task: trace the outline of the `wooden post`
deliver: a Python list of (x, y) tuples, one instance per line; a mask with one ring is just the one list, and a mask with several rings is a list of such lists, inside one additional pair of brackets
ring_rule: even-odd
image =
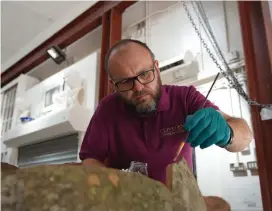
[[(250, 98), (255, 100), (260, 103), (267, 104), (272, 104), (272, 91), (271, 52), (269, 53), (269, 47), (271, 51), (271, 42), (272, 37), (268, 35), (267, 30), (272, 25), (268, 26), (267, 24), (271, 24), (271, 20), (266, 20), (271, 18), (263, 11), (265, 3), (268, 9), (268, 2), (254, 1), (239, 1), (238, 3), (239, 7), (240, 19), (242, 34), (245, 57), (247, 78), (248, 78), (248, 89)], [(251, 114), (255, 139), (260, 181), (262, 195), (263, 207), (265, 211), (272, 211), (272, 120), (262, 121), (260, 115), (261, 107), (251, 106)]]
[(110, 11), (109, 11), (105, 13), (104, 12), (102, 19), (102, 39), (101, 48), (100, 67), (100, 72), (99, 91), (99, 101), (103, 99), (106, 96), (107, 88), (108, 90), (107, 86), (108, 76), (106, 72), (105, 71), (105, 64), (104, 66), (105, 60), (105, 56), (107, 52), (109, 49), (109, 39), (108, 39), (110, 32)]
[[(110, 47), (114, 45), (115, 43), (121, 39), (122, 33), (122, 15), (118, 8), (113, 8), (112, 10), (111, 8), (111, 12), (110, 23), (111, 23), (110, 28), (110, 33), (109, 42)], [(112, 84), (108, 81), (108, 85), (107, 94), (114, 92), (114, 88)]]
[(113, 92), (115, 90), (109, 82), (107, 73), (105, 71), (105, 65), (104, 67), (105, 60), (105, 56), (110, 47), (115, 43), (121, 39), (122, 31), (122, 14), (118, 8), (113, 8), (108, 12), (103, 15), (102, 24), (102, 37), (101, 56), (100, 75), (99, 96), (99, 100), (103, 99), (105, 96)]

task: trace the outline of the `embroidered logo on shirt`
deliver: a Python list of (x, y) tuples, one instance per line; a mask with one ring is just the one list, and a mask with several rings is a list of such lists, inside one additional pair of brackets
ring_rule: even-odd
[(168, 136), (176, 134), (183, 133), (185, 130), (184, 126), (181, 124), (177, 125), (172, 127), (159, 129), (161, 130), (160, 131), (161, 136)]

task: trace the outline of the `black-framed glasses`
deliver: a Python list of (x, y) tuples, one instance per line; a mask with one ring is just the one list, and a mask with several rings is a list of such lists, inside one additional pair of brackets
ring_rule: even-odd
[(155, 78), (155, 63), (153, 67), (153, 68), (149, 70), (143, 72), (134, 77), (124, 79), (117, 82), (114, 82), (114, 84), (118, 90), (118, 91), (123, 92), (125, 92), (133, 89), (135, 84), (135, 80), (136, 80), (140, 83), (144, 85), (152, 82)]

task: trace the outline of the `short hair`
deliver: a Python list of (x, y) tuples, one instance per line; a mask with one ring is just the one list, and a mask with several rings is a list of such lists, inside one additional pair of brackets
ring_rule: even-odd
[(108, 73), (109, 71), (109, 59), (113, 52), (128, 44), (133, 43), (137, 44), (141, 46), (147, 50), (150, 53), (152, 60), (155, 60), (155, 57), (153, 53), (149, 47), (144, 43), (138, 40), (130, 39), (122, 39), (116, 43), (110, 48), (105, 57), (105, 64), (104, 62), (106, 72)]

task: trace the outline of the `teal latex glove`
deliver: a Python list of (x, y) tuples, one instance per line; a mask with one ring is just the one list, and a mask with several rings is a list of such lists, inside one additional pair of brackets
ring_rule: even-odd
[(190, 133), (186, 141), (186, 142), (190, 143), (191, 147), (195, 147), (200, 146), (201, 150), (215, 144), (219, 146), (223, 146), (227, 144), (230, 138), (231, 132), (229, 126), (223, 116), (219, 112), (212, 108), (202, 108), (192, 115), (187, 116), (186, 121), (184, 127)]

